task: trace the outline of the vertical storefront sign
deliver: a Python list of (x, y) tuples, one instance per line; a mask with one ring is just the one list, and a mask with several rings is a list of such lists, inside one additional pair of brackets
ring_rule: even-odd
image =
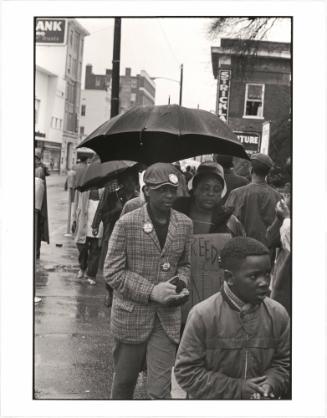
[(218, 116), (223, 122), (228, 123), (229, 98), (230, 90), (231, 70), (224, 70), (220, 69), (218, 75), (218, 82), (217, 89), (218, 87), (217, 96), (217, 112)]
[(268, 155), (269, 150), (270, 134), (270, 122), (268, 121), (264, 121), (262, 127), (262, 135), (260, 151), (262, 153)]

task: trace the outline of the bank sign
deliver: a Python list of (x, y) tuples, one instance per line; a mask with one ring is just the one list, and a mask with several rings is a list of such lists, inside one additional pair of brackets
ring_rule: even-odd
[(252, 133), (242, 132), (236, 132), (234, 131), (238, 139), (243, 145), (248, 155), (252, 155), (251, 154), (260, 152), (261, 138), (259, 133), (251, 132)]
[(36, 19), (36, 43), (49, 44), (64, 44), (65, 42), (66, 20), (64, 19), (40, 18)]
[(217, 113), (219, 118), (226, 123), (228, 122), (229, 97), (230, 93), (231, 70), (219, 70), (218, 86), (217, 99)]

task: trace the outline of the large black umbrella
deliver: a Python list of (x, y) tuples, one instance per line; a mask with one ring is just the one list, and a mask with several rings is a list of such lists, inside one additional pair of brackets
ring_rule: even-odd
[(249, 159), (242, 145), (228, 126), (219, 119), (217, 115), (198, 109), (191, 109), (175, 105), (165, 105), (161, 106), (136, 106), (104, 123), (88, 136), (78, 147), (87, 147), (93, 149), (99, 156), (102, 162), (113, 160), (131, 160), (151, 164), (155, 162), (171, 162), (199, 155), (215, 153), (231, 155), (247, 159)]
[(97, 161), (90, 164), (85, 168), (83, 172), (80, 176), (79, 180), (76, 184), (76, 189), (83, 191), (90, 189), (94, 187), (99, 188), (103, 187), (109, 181), (115, 178), (121, 174), (133, 170), (134, 173), (136, 169), (137, 171), (138, 163), (134, 161), (129, 161), (121, 160), (119, 161), (110, 161), (103, 163)]

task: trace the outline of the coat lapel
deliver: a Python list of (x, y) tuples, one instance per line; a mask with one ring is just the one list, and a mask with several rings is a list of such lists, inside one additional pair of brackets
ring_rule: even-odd
[[(143, 204), (143, 226), (142, 224), (143, 232), (144, 234), (149, 236), (151, 238), (158, 249), (158, 250), (161, 254), (161, 249), (159, 241), (152, 222), (148, 213), (147, 207), (146, 203), (144, 206)], [(144, 230), (144, 226), (147, 222), (148, 223), (152, 225), (152, 231), (148, 232), (145, 232)]]
[(171, 213), (170, 220), (168, 228), (168, 231), (164, 247), (163, 246), (162, 254), (164, 254), (168, 249), (172, 243), (175, 238), (176, 240), (176, 229), (177, 227), (175, 215), (172, 209)]

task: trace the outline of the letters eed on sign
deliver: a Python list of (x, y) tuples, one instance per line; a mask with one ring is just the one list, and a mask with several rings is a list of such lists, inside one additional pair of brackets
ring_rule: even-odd
[(36, 43), (59, 44), (64, 44), (65, 40), (66, 19), (46, 19), (38, 18), (36, 21)]

